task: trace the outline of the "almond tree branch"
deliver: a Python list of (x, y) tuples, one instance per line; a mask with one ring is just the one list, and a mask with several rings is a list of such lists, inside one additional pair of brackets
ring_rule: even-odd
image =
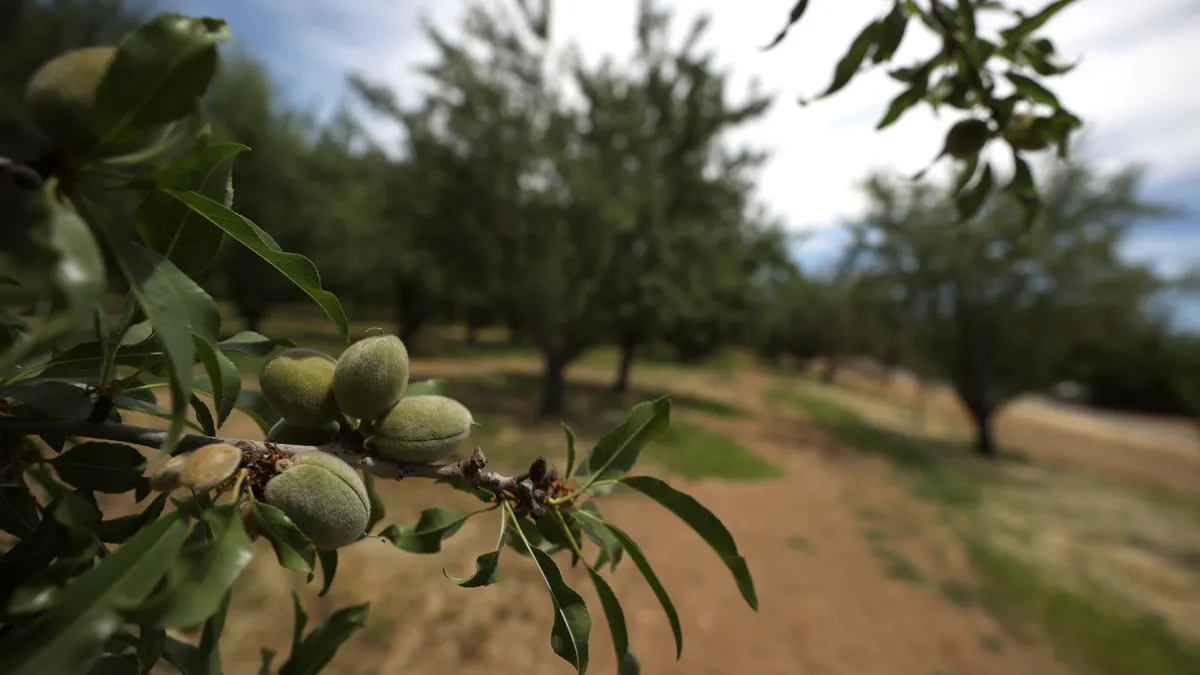
[[(533, 513), (538, 511), (546, 496), (545, 487), (533, 483), (528, 473), (514, 477), (484, 470), (488, 460), (481, 449), (476, 447), (469, 458), (449, 464), (404, 463), (366, 455), (342, 440), (319, 446), (282, 444), (246, 439), (216, 437), (197, 434), (186, 434), (180, 438), (175, 454), (184, 454), (209, 444), (224, 443), (239, 448), (245, 456), (259, 456), (276, 452), (288, 454), (317, 450), (333, 455), (353, 466), (381, 477), (399, 479), (411, 477), (440, 480), (448, 483), (487, 490), (499, 496), (506, 493), (519, 504), (525, 501)], [(166, 432), (150, 428), (107, 422), (94, 423), (83, 420), (35, 420), (0, 418), (0, 435), (31, 435), (52, 434), (121, 442), (153, 448), (161, 447), (166, 438)], [(543, 465), (546, 460), (538, 458)]]

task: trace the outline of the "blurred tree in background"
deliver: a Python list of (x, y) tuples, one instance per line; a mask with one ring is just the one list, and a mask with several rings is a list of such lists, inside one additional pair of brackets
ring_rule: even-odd
[[(633, 56), (590, 63), (546, 40), (547, 4), (527, 3), (517, 15), (473, 5), (460, 27), (425, 26), (435, 56), (421, 67), (429, 94), (404, 104), (385, 86), (358, 75), (347, 78), (352, 99), (325, 120), (289, 104), (263, 64), (247, 52), (229, 54), (204, 103), (216, 137), (247, 144), (232, 175), (240, 211), (271, 233), (285, 250), (305, 251), (353, 313), (392, 322), (405, 343), (419, 353), (428, 328), (454, 323), (464, 326), (471, 344), (485, 327), (503, 327), (512, 343), (535, 347), (543, 361), (541, 413), (562, 414), (564, 369), (593, 346), (612, 345), (619, 350), (613, 389), (627, 389), (639, 354), (667, 354), (694, 363), (740, 345), (769, 358), (821, 364), (820, 376), (832, 381), (847, 358), (862, 357), (952, 383), (981, 428), (980, 449), (991, 448), (986, 422), (1006, 400), (1063, 379), (1082, 382), (1099, 405), (1166, 413), (1195, 412), (1195, 340), (1179, 334), (1151, 304), (1165, 281), (1117, 256), (1117, 246), (1135, 222), (1163, 211), (1140, 201), (1136, 171), (1100, 177), (1084, 162), (1064, 163), (1038, 185), (1045, 201), (1034, 232), (1026, 236), (1027, 193), (980, 197), (977, 215), (962, 221), (962, 197), (932, 184), (873, 177), (868, 183), (871, 212), (848, 229), (857, 241), (838, 269), (820, 273), (797, 266), (797, 244), (784, 223), (761, 203), (755, 186), (766, 152), (729, 143), (729, 134), (763, 117), (773, 101), (755, 89), (732, 93), (728, 74), (704, 46), (706, 16), (674, 32), (672, 14), (655, 1), (640, 4)], [(152, 5), (112, 0), (0, 1), (0, 143), (11, 156), (37, 156), (38, 144), (19, 103), (24, 82), (40, 62), (69, 47), (110, 42), (149, 13)], [(242, 247), (226, 245), (202, 281), (252, 328), (301, 296)], [(897, 19), (889, 13), (874, 30), (872, 59), (886, 57)], [(397, 146), (382, 146), (368, 130), (381, 120), (402, 132)], [(1041, 72), (1048, 55), (1020, 52)], [(959, 67), (945, 82), (971, 76)]]

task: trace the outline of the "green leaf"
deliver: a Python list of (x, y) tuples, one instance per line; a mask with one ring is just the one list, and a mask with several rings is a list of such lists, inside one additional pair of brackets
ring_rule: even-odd
[[(122, 395), (114, 398), (113, 403), (114, 407), (118, 409), (136, 411), (166, 420), (172, 419), (172, 412), (162, 407), (131, 396)], [(185, 422), (186, 427), (190, 428), (199, 433), (207, 433), (197, 424), (190, 421)]]
[(1019, 42), (1039, 29), (1059, 12), (1071, 4), (1075, 0), (1058, 0), (1049, 4), (1039, 12), (1030, 17), (1024, 18), (1014, 27), (1000, 31), (1001, 36), (1011, 45)]
[(914, 80), (911, 86), (895, 97), (891, 102), (884, 116), (876, 125), (876, 130), (881, 130), (895, 123), (910, 108), (923, 99), (928, 90), (928, 78), (923, 76)]
[(1004, 191), (1018, 201), (1023, 210), (1023, 223), (1026, 228), (1030, 227), (1041, 212), (1041, 204), (1030, 168), (1027, 162), (1015, 149), (1013, 153), (1014, 167), (1014, 175), (1010, 182), (1005, 186)]
[(317, 555), (319, 559), (323, 575), (323, 585), (317, 597), (322, 597), (326, 595), (330, 589), (336, 574), (338, 563), (338, 553), (336, 549), (317, 549)]
[(319, 272), (309, 259), (299, 254), (282, 252), (277, 245), (271, 246), (269, 242), (273, 243), (258, 226), (221, 204), (203, 195), (189, 191), (167, 190), (167, 192), (213, 224), (231, 236), (278, 270), (314, 300), (334, 323), (343, 339), (348, 339), (348, 328), (346, 316), (335, 295), (322, 289)]
[(476, 557), (476, 572), (469, 577), (461, 578), (453, 576), (443, 569), (444, 576), (457, 585), (464, 588), (473, 588), (491, 585), (499, 581), (498, 565), (502, 549), (498, 549), (481, 554)]
[(113, 653), (104, 653), (91, 666), (86, 675), (139, 675), (139, 668), (135, 657), (131, 655), (121, 655)]
[(293, 653), (297, 650), (303, 639), (304, 633), (304, 629), (307, 623), (307, 615), (303, 610), (298, 596), (294, 590), (292, 594), (293, 613), (294, 617), (293, 622), (292, 647)]
[(364, 531), (368, 535), (378, 523), (382, 521), (386, 514), (386, 506), (379, 494), (375, 475), (368, 471), (361, 472), (368, 497), (370, 510), (370, 514), (367, 526)]
[(269, 338), (253, 331), (242, 331), (218, 343), (217, 347), (223, 351), (234, 351), (253, 356), (265, 356), (275, 350), (276, 347), (295, 347), (295, 343), (290, 340), (282, 338)]
[(440, 552), (442, 541), (454, 535), (469, 518), (475, 515), (493, 510), (498, 507), (494, 507), (468, 512), (437, 508), (423, 510), (417, 523), (413, 526), (389, 524), (379, 535), (391, 542), (396, 548), (413, 553), (427, 554)]
[(858, 71), (871, 48), (875, 45), (878, 38), (881, 25), (879, 22), (872, 22), (865, 27), (854, 40), (846, 53), (839, 61), (835, 68), (834, 76), (830, 84), (824, 92), (818, 95), (818, 99), (825, 98), (837, 92), (847, 85)]
[(672, 631), (676, 647), (677, 659), (681, 657), (683, 644), (682, 639), (682, 628), (678, 614), (667, 592), (638, 545), (621, 529), (610, 523), (603, 524), (620, 543), (651, 588), (665, 613)]
[(216, 304), (208, 294), (170, 262), (158, 255), (101, 227), (100, 230), (130, 286), (130, 290), (149, 321), (153, 322), (155, 338), (164, 355), (172, 399), (172, 418), (166, 440), (159, 449), (160, 456), (172, 452), (182, 431), (193, 379), (192, 370), (195, 354), (191, 333), (215, 337), (220, 325), (220, 314)]
[(893, 3), (893, 8), (883, 20), (879, 29), (878, 43), (872, 57), (872, 62), (878, 64), (891, 58), (895, 53), (902, 42), (905, 33), (908, 20), (908, 16), (904, 0), (898, 0)]
[(280, 418), (279, 414), (270, 406), (260, 392), (253, 390), (243, 390), (238, 395), (235, 407), (252, 418), (266, 434)]
[(567, 524), (570, 535), (565, 533), (556, 516), (551, 511), (534, 521), (537, 528), (547, 542), (553, 544), (553, 549), (542, 549), (551, 555), (555, 555), (559, 550), (570, 550), (572, 559), (572, 568), (578, 563), (578, 557), (572, 545), (572, 541), (569, 537), (573, 537), (576, 543), (580, 542), (582, 537), (581, 527), (569, 511), (559, 512)]
[(181, 119), (193, 112), (196, 103), (205, 93), (215, 74), (218, 60), (216, 45), (229, 40), (231, 33), (224, 21), (210, 18), (194, 19), (171, 13), (163, 13), (131, 32), (119, 43), (117, 55), (98, 88), (95, 107), (96, 129), (102, 145), (128, 135), (130, 131), (144, 130), (165, 123)]
[[(612, 638), (616, 656), (616, 663), (624, 665), (628, 658), (629, 644), (627, 627), (622, 607), (617, 597), (610, 586), (601, 575), (589, 566), (586, 568), (600, 600)], [(619, 671), (624, 672), (623, 666)]]
[(188, 534), (188, 527), (176, 511), (152, 523), (92, 569), (73, 580), (62, 592), (56, 607), (25, 631), (14, 633), (0, 640), (0, 671), (9, 675), (38, 675), (75, 672), (98, 656), (103, 642), (120, 626), (119, 609), (146, 598), (173, 562)]
[(583, 490), (594, 481), (620, 477), (634, 466), (642, 447), (659, 439), (665, 434), (669, 426), (670, 396), (663, 396), (652, 401), (638, 404), (632, 408), (626, 420), (603, 435), (591, 452), (580, 462), (579, 473), (585, 477)]
[(548, 541), (531, 518), (526, 516), (519, 518), (509, 518), (508, 523), (509, 531), (516, 535), (508, 538), (507, 546), (522, 556), (529, 557), (529, 552), (523, 544), (527, 542), (536, 547), (551, 554), (558, 549)]
[(778, 45), (784, 38), (792, 26), (798, 22), (802, 17), (807, 8), (809, 0), (798, 0), (793, 6), (789, 14), (789, 18), (787, 22), (770, 44), (762, 49), (768, 50)]
[(9, 260), (11, 264), (33, 265), (39, 279), (43, 280), (50, 299), (50, 313), (44, 322), (33, 331), (22, 335), (20, 340), (0, 358), (0, 373), (4, 373), (21, 360), (23, 354), (30, 354), (38, 347), (91, 322), (96, 305), (107, 289), (107, 275), (103, 253), (90, 228), (69, 203), (61, 202), (53, 192), (56, 182), (50, 180), (42, 191), (41, 221), (30, 234), (36, 247), (28, 253), (32, 260)]
[(280, 509), (254, 499), (251, 503), (251, 520), (254, 530), (269, 541), (276, 554), (279, 564), (289, 570), (306, 573), (312, 573), (316, 559), (316, 550), (311, 541)]
[(564, 481), (570, 478), (573, 474), (575, 468), (576, 458), (576, 439), (573, 430), (569, 427), (565, 421), (560, 421), (566, 437), (567, 447), (567, 462), (566, 471), (563, 477)]
[(211, 532), (211, 539), (187, 546), (168, 573), (167, 579), (173, 591), (161, 624), (167, 628), (186, 629), (197, 628), (220, 609), (223, 598), (253, 556), (254, 546), (245, 530), (236, 504), (222, 504), (203, 511), (202, 518)]
[(166, 639), (166, 634), (164, 628), (144, 624), (139, 627), (140, 636), (137, 651), (137, 658), (141, 665), (141, 675), (148, 675), (161, 658)]
[(1060, 103), (1055, 95), (1041, 84), (1030, 78), (1013, 72), (1008, 72), (1004, 75), (1013, 85), (1019, 94), (1032, 101), (1056, 108), (1060, 108)]
[(219, 428), (223, 425), (234, 408), (241, 389), (241, 375), (236, 365), (218, 349), (216, 343), (203, 335), (193, 334), (194, 345), (197, 353), (207, 372), (217, 414), (215, 427)]
[[(96, 377), (106, 353), (99, 342), (87, 342), (75, 346), (62, 352), (49, 361), (40, 374), (44, 377)], [(146, 331), (144, 340), (134, 343), (123, 343), (117, 350), (113, 364), (135, 368), (143, 368), (161, 358), (162, 354), (152, 339), (152, 332)]]
[(710, 511), (690, 496), (673, 488), (660, 479), (647, 476), (631, 476), (620, 479), (621, 483), (644, 494), (672, 512), (692, 528), (717, 554), (733, 575), (744, 599), (751, 608), (757, 611), (758, 602), (753, 581), (745, 561), (738, 553), (734, 539), (722, 522)]
[(39, 523), (39, 518), (37, 502), (25, 484), (15, 485), (0, 485), (0, 529), (16, 536), (21, 539), (29, 537), (36, 529)]
[(124, 444), (105, 442), (87, 442), (75, 446), (66, 452), (50, 460), (50, 464), (64, 481), (76, 487), (112, 494), (120, 494), (133, 490), (137, 487), (147, 463), (146, 458), (134, 448)]
[[(23, 538), (0, 556), (0, 602), (7, 605), (18, 587), (49, 566), (56, 557), (67, 552), (71, 543), (65, 528), (54, 518), (44, 517), (32, 534)], [(47, 509), (53, 509), (59, 504), (57, 500), (48, 505)]]
[(189, 398), (189, 403), (195, 414), (204, 435), (211, 436), (216, 436), (216, 427), (210, 411), (206, 404), (193, 393)]
[[(223, 238), (223, 232), (195, 214), (173, 197), (156, 189), (145, 197), (134, 216), (134, 222), (147, 246), (168, 258), (187, 274), (194, 276), (208, 268), (215, 256)], [(190, 149), (181, 155), (155, 177), (157, 187), (192, 190), (230, 207), (232, 203), (232, 167), (237, 154), (250, 148), (236, 143), (209, 144), (203, 137)]]
[(279, 675), (314, 675), (321, 672), (332, 659), (342, 644), (356, 631), (364, 627), (368, 616), (369, 604), (361, 604), (340, 609), (319, 625), (294, 648), (287, 661), (280, 667)]
[(47, 416), (64, 419), (82, 419), (89, 415), (94, 405), (94, 401), (86, 388), (77, 384), (51, 381), (35, 381), (0, 387), (0, 398), (13, 399)]
[(408, 384), (403, 395), (405, 397), (424, 395), (447, 395), (448, 387), (445, 379), (437, 378)]
[(550, 555), (532, 544), (521, 529), (516, 529), (523, 543), (535, 562), (549, 591), (555, 612), (555, 616), (551, 634), (551, 647), (555, 653), (576, 668), (577, 674), (582, 675), (586, 672), (589, 658), (588, 643), (592, 622), (590, 614), (582, 597), (565, 583), (558, 567)]
[(619, 541), (612, 533), (606, 524), (597, 506), (591, 501), (580, 503), (579, 510), (592, 517), (584, 516), (576, 519), (584, 534), (601, 549), (602, 557), (595, 565), (598, 569), (604, 562), (609, 562), (612, 571), (622, 558), (623, 549)]
[(985, 163), (982, 173), (974, 185), (961, 191), (954, 199), (959, 216), (962, 220), (967, 220), (977, 213), (993, 189), (993, 175), (990, 163)]

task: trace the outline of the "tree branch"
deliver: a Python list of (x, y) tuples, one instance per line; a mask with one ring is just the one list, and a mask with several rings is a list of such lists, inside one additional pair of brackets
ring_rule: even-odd
[[(448, 464), (405, 463), (369, 456), (341, 440), (319, 446), (281, 444), (247, 439), (216, 437), (197, 434), (185, 434), (180, 439), (174, 454), (184, 454), (210, 444), (223, 443), (239, 448), (245, 457), (259, 457), (276, 453), (292, 454), (316, 450), (338, 457), (352, 466), (385, 478), (401, 479), (410, 477), (436, 479), (447, 483), (488, 490), (498, 497), (507, 496), (517, 506), (524, 506), (527, 512), (538, 516), (543, 509), (549, 486), (549, 481), (540, 480), (535, 484), (528, 473), (514, 477), (484, 470), (488, 460), (482, 450), (476, 446), (469, 458)], [(84, 420), (32, 420), (0, 418), (0, 434), (31, 435), (52, 434), (121, 442), (153, 448), (160, 448), (166, 440), (166, 431), (131, 425), (106, 422), (95, 423)], [(546, 463), (540, 456), (533, 465)]]

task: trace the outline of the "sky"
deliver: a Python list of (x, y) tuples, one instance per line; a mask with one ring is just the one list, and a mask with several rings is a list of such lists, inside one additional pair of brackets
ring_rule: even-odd
[[(837, 61), (858, 31), (891, 3), (812, 0), (802, 22), (774, 50), (762, 50), (783, 24), (794, 0), (659, 0), (675, 12), (674, 33), (680, 40), (693, 18), (704, 12), (713, 18), (703, 43), (732, 74), (732, 96), (742, 96), (753, 79), (777, 100), (766, 117), (736, 133), (730, 140), (769, 150), (773, 156), (761, 174), (759, 197), (794, 230), (810, 233), (796, 254), (802, 264), (819, 265), (834, 258), (842, 240), (839, 225), (860, 213), (866, 204), (855, 185), (873, 169), (911, 173), (923, 168), (939, 151), (943, 133), (956, 119), (948, 108), (939, 120), (923, 105), (883, 132), (873, 128), (900, 87), (881, 71), (863, 73), (835, 96), (801, 107), (796, 101), (819, 92), (827, 84)], [(1063, 103), (1085, 121), (1086, 138), (1080, 152), (1102, 167), (1144, 164), (1143, 197), (1178, 208), (1178, 215), (1141, 224), (1128, 239), (1123, 253), (1169, 274), (1200, 263), (1200, 148), (1200, 66), (1193, 44), (1200, 38), (1200, 4), (1192, 0), (1080, 0), (1054, 18), (1040, 34), (1053, 40), (1063, 58), (1080, 63), (1071, 73), (1048, 81)], [(346, 100), (345, 75), (356, 72), (392, 87), (402, 102), (416, 103), (423, 85), (415, 67), (432, 59), (434, 51), (420, 30), (422, 16), (452, 36), (470, 0), (161, 0), (160, 6), (188, 14), (218, 16), (228, 21), (238, 42), (266, 62), (293, 103), (328, 113)], [(638, 0), (556, 0), (550, 38), (558, 44), (577, 43), (586, 59), (632, 54)], [(919, 23), (913, 22), (896, 57), (904, 65), (930, 53), (936, 43)], [(1200, 302), (1180, 303), (1180, 321), (1200, 327)], [(394, 124), (378, 119), (372, 130), (387, 143), (399, 138)], [(1049, 1), (1014, 0), (1007, 4), (1031, 12)], [(929, 175), (946, 176), (950, 165), (945, 159)], [(994, 158), (1003, 173), (1009, 166), (1000, 153)]]

